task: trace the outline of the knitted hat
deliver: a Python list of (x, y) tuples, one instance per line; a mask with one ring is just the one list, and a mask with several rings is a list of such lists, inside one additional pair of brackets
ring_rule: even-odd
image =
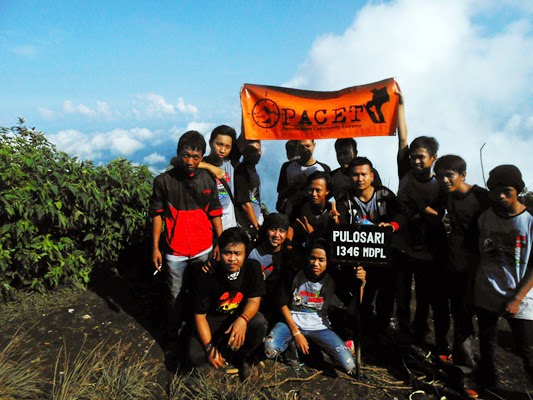
[(520, 171), (516, 166), (512, 165), (501, 165), (494, 168), (489, 174), (489, 178), (487, 182), (487, 185), (490, 191), (497, 186), (509, 186), (514, 187), (519, 194), (524, 190), (525, 184), (522, 179), (522, 175)]

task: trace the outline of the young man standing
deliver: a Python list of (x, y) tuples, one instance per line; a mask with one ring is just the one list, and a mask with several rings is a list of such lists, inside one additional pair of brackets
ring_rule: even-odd
[(477, 266), (479, 262), (479, 251), (478, 244), (479, 234), (477, 223), (479, 217), (489, 206), (488, 194), (487, 190), (476, 185), (471, 185), (466, 182), (466, 163), (461, 157), (454, 155), (445, 155), (436, 161), (434, 169), (438, 182), (448, 195), (446, 203), (447, 214), (451, 229), (448, 240), (449, 245), (448, 268), (443, 277), (442, 286), (446, 286), (450, 301), (452, 315), (454, 323), (453, 358), (454, 364), (472, 369), (475, 365), (473, 354), (474, 327), (473, 322), (474, 311), (473, 302), (473, 282)]
[(223, 208), (222, 221), (223, 230), (237, 226), (235, 211), (233, 202), (234, 200), (234, 167), (232, 163), (232, 156), (236, 151), (236, 133), (234, 129), (226, 125), (220, 125), (213, 130), (210, 137), (209, 144), (211, 148), (210, 154), (204, 158), (204, 162), (200, 163), (199, 167), (207, 170), (213, 174), (216, 179), (220, 202)]
[(289, 163), (285, 163), (281, 169), (277, 185), (278, 199), (276, 206), (277, 210), (289, 216), (294, 205), (302, 195), (302, 190), (308, 176), (316, 171), (322, 171), (329, 174), (332, 170), (326, 164), (316, 161), (313, 157), (313, 153), (316, 146), (314, 140), (300, 140), (298, 143), (298, 159)]
[(219, 239), (220, 261), (216, 264), (214, 273), (198, 273), (193, 302), (195, 332), (192, 336), (188, 347), (190, 360), (193, 366), (200, 366), (207, 361), (216, 368), (225, 367), (225, 358), (230, 358), (238, 367), (241, 380), (248, 378), (253, 372), (253, 352), (262, 342), (267, 330), (267, 322), (259, 311), (261, 296), (265, 295), (264, 282), (260, 266), (257, 261), (246, 258), (246, 250), (250, 240), (242, 228), (230, 228), (222, 233)]
[[(432, 168), (437, 156), (439, 145), (435, 138), (423, 136), (416, 138), (408, 146), (403, 97), (399, 92), (400, 98), (398, 109), (398, 172), (400, 181), (397, 197), (401, 214), (406, 218), (401, 237), (405, 240), (399, 246), (402, 252), (397, 275), (397, 315), (400, 331), (406, 339), (414, 333), (416, 342), (424, 344), (429, 331), (428, 318), (430, 305), (432, 306), (437, 350), (441, 354), (450, 353), (447, 336), (450, 320), (447, 296), (438, 289), (444, 290), (439, 283), (439, 279), (445, 267), (446, 261), (446, 235), (442, 219), (444, 212), (443, 204), (444, 194), (440, 189)], [(415, 279), (416, 301), (416, 311), (412, 325), (410, 308), (412, 279), (413, 275)]]
[[(202, 135), (196, 131), (188, 131), (178, 140), (177, 155), (173, 160), (174, 168), (155, 177), (150, 205), (150, 213), (153, 219), (153, 265), (159, 272), (163, 268), (168, 280), (169, 296), (168, 337), (169, 351), (173, 352), (178, 338), (178, 334), (183, 318), (183, 292), (182, 287), (185, 270), (194, 261), (205, 262), (213, 248), (213, 240), (222, 233), (221, 216), (223, 212), (218, 197), (216, 184), (212, 176), (206, 171), (198, 169), (207, 145)], [(163, 232), (165, 236), (160, 240)]]
[(497, 323), (500, 316), (505, 317), (510, 326), (518, 352), (523, 359), (525, 372), (533, 382), (533, 261), (532, 252), (533, 230), (533, 215), (525, 206), (518, 201), (518, 196), (525, 187), (520, 170), (513, 165), (500, 165), (490, 172), (487, 184), (493, 206), (484, 212), (479, 219), (478, 224), (480, 235), (479, 240), (480, 262), (475, 281), (475, 294), (474, 298), (479, 327), (480, 347), (480, 359), (477, 377), (478, 383), (484, 387), (494, 386), (497, 382), (494, 360), (494, 350), (496, 339)]
[(243, 161), (235, 170), (235, 198), (236, 204), (241, 207), (237, 211), (237, 222), (252, 238), (256, 238), (259, 229), (263, 222), (262, 206), (261, 202), (260, 189), (261, 184), (259, 175), (256, 170), (256, 166), (259, 162), (262, 154), (261, 141), (247, 141), (243, 153)]
[[(379, 185), (374, 186), (374, 175), (371, 161), (364, 157), (354, 157), (347, 168), (351, 181), (351, 187), (340, 198), (337, 204), (340, 222), (347, 224), (361, 224), (365, 222), (381, 226), (389, 226), (394, 233), (399, 230), (401, 224), (397, 221), (398, 205), (394, 193), (386, 187)], [(376, 339), (383, 344), (390, 324), (394, 306), (394, 276), (392, 268), (382, 267), (367, 270), (367, 281), (361, 305), (361, 315), (364, 320), (363, 324), (370, 329), (369, 333), (376, 334)], [(374, 300), (376, 304), (374, 313)]]

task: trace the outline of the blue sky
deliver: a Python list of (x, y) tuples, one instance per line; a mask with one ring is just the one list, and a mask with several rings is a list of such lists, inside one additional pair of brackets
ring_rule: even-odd
[[(214, 126), (224, 123), (240, 127), (239, 89), (244, 82), (330, 91), (396, 76), (405, 94), (410, 138), (428, 133), (441, 141), (441, 154), (452, 153), (463, 155), (469, 164), (469, 180), (482, 185), (478, 148), (485, 142), (484, 156), (485, 170), (502, 163), (513, 163), (523, 170), (526, 184), (533, 185), (530, 157), (533, 146), (532, 81), (533, 76), (532, 25), (533, 6), (523, 1), (470, 0), (326, 1), (217, 2), (147, 1), (25, 1), (3, 0), (0, 5), (0, 126), (13, 126), (19, 116), (43, 132), (62, 150), (99, 163), (121, 156), (151, 166), (154, 171), (164, 168), (174, 153), (178, 136), (190, 128), (208, 135)], [(372, 159), (386, 182), (396, 190), (395, 138), (366, 138), (359, 140), (360, 153)], [(277, 175), (284, 158), (283, 143), (265, 142), (260, 172), (263, 180), (263, 198), (272, 206)], [(337, 167), (331, 141), (318, 141), (316, 158)]]

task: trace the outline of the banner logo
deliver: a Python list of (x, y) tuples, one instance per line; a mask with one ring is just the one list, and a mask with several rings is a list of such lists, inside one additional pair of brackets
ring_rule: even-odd
[(252, 112), (252, 116), (255, 123), (259, 126), (263, 128), (271, 128), (275, 126), (278, 122), (280, 118), (280, 111), (276, 103), (269, 99), (262, 99), (257, 101), (253, 108)]

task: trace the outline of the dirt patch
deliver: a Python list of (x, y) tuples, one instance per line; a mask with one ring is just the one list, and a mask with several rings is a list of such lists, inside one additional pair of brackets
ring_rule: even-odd
[[(95, 273), (90, 290), (66, 289), (42, 295), (22, 295), (17, 299), (0, 305), (0, 352), (20, 328), (18, 335), (24, 334), (23, 349), (31, 349), (46, 381), (43, 392), (50, 393), (56, 362), (62, 348), (74, 355), (82, 349), (90, 350), (102, 343), (108, 347), (120, 342), (124, 346), (129, 346), (128, 351), (147, 356), (149, 361), (157, 371), (152, 392), (155, 398), (167, 399), (173, 375), (166, 370), (161, 341), (165, 318), (163, 294), (164, 284), (161, 277), (152, 276), (150, 269)], [(453, 368), (440, 364), (427, 350), (410, 346), (399, 351), (397, 347), (377, 349), (371, 338), (363, 343), (361, 379), (355, 380), (323, 364), (307, 367), (297, 372), (283, 364), (265, 360), (261, 379), (257, 384), (258, 393), (264, 393), (260, 398), (274, 398), (274, 394), (287, 399), (339, 399), (346, 398), (369, 399), (441, 399), (466, 398), (458, 388)], [(483, 395), (483, 399), (532, 399), (528, 391), (532, 390), (523, 373), (521, 359), (512, 351), (512, 341), (508, 327), (502, 321), (499, 338), (500, 346), (496, 354), (501, 383), (491, 392)], [(209, 371), (217, 383), (223, 382), (228, 392), (231, 385), (240, 386), (238, 379), (220, 371)]]

